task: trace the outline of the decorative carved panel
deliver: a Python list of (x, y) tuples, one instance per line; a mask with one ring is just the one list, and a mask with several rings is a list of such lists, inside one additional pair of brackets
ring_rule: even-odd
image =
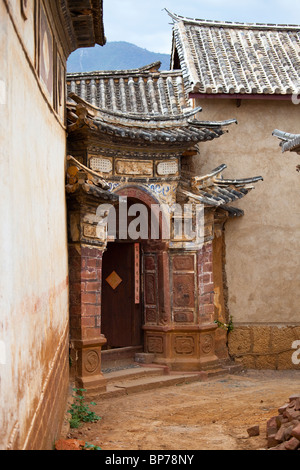
[(84, 224), (83, 227), (83, 233), (85, 237), (90, 238), (97, 238), (97, 227), (96, 225), (92, 225)]
[(156, 309), (150, 308), (146, 308), (146, 323), (157, 323), (157, 313)]
[(173, 274), (173, 291), (174, 307), (186, 307), (193, 308), (195, 305), (195, 293), (194, 274)]
[(190, 355), (194, 354), (195, 350), (195, 342), (193, 337), (191, 336), (176, 336), (174, 342), (174, 349), (176, 353), (176, 354), (183, 355)]
[(145, 270), (152, 271), (156, 270), (155, 269), (155, 260), (154, 256), (144, 256)]
[(170, 175), (174, 175), (178, 174), (179, 169), (177, 161), (172, 161), (168, 162), (162, 162), (157, 165), (157, 173), (159, 176)]
[(96, 372), (100, 366), (100, 358), (98, 352), (94, 350), (90, 351), (88, 351), (84, 356), (84, 367), (87, 373), (92, 374)]
[(89, 161), (90, 167), (93, 171), (97, 171), (103, 173), (111, 173), (113, 168), (112, 160), (107, 158), (103, 158), (96, 156), (92, 156)]
[(212, 335), (208, 334), (201, 336), (200, 339), (200, 345), (201, 351), (205, 354), (210, 354), (214, 349), (214, 340)]
[(178, 323), (192, 323), (194, 320), (194, 313), (192, 312), (178, 312), (174, 313), (174, 321)]
[(145, 301), (147, 305), (156, 305), (156, 275), (151, 273), (146, 273), (145, 276)]
[(147, 348), (149, 353), (162, 354), (164, 349), (163, 344), (163, 337), (159, 336), (149, 336), (147, 340)]
[(173, 261), (173, 266), (175, 271), (193, 271), (194, 269), (194, 256), (174, 256)]
[(152, 161), (144, 161), (124, 160), (116, 160), (116, 173), (120, 175), (143, 176), (153, 176), (153, 165)]

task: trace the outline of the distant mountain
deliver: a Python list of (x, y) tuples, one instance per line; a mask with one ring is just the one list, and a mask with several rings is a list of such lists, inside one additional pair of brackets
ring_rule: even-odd
[(139, 47), (133, 44), (125, 42), (108, 42), (104, 47), (96, 46), (92, 48), (79, 49), (70, 55), (67, 65), (67, 69), (68, 73), (84, 72), (88, 72), (104, 70), (110, 71), (115, 70), (126, 70), (139, 68), (154, 62), (160, 61), (162, 64), (160, 70), (170, 70), (170, 56), (167, 54), (155, 53)]

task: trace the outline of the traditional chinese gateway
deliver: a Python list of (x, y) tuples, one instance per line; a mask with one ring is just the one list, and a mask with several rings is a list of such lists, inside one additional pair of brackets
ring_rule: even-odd
[[(77, 383), (93, 392), (105, 389), (106, 384), (101, 369), (101, 361), (112, 351), (127, 351), (131, 348), (134, 353), (141, 353), (145, 361), (167, 365), (171, 370), (196, 371), (211, 369), (224, 365), (228, 357), (226, 346), (226, 332), (217, 330), (217, 322), (225, 323), (223, 264), (223, 225), (228, 218), (240, 216), (244, 213), (230, 204), (244, 197), (262, 177), (237, 180), (223, 179), (222, 174), (227, 165), (221, 164), (209, 174), (195, 176), (190, 157), (198, 154), (197, 146), (221, 137), (235, 121), (205, 122), (198, 119), (201, 108), (192, 109), (187, 99), (181, 71), (159, 72), (160, 63), (154, 63), (139, 70), (74, 74), (67, 76), (68, 98), (68, 144), (69, 162), (67, 188), (69, 237), (71, 342), (75, 359), (74, 366)], [(104, 220), (99, 220), (99, 205), (112, 204), (118, 215), (125, 200), (130, 209), (136, 202), (147, 208), (149, 217), (153, 206), (163, 207), (158, 239), (148, 236), (124, 240), (120, 232), (125, 227), (118, 227), (116, 237), (110, 237)], [(177, 223), (174, 206), (189, 207), (188, 219), (196, 237), (190, 239), (183, 230), (181, 238), (173, 234)], [(165, 237), (162, 227), (164, 219), (170, 226), (170, 237)], [(202, 211), (204, 224), (197, 224), (196, 215)]]

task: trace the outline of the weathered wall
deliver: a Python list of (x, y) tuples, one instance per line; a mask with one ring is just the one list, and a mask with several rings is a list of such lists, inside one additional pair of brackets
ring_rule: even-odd
[(1, 314), (0, 333), (0, 448), (39, 449), (51, 448), (60, 426), (65, 408), (65, 399), (68, 386), (68, 277), (66, 231), (66, 215), (64, 185), (65, 173), (65, 131), (41, 90), (34, 66), (35, 46), (34, 33), (33, 0), (28, 2), (28, 18), (25, 22), (20, 13), (20, 2), (0, 0), (0, 101), (0, 169), (1, 187), (0, 210), (1, 217), (0, 234), (1, 259), (0, 282), (0, 310)]
[[(282, 325), (294, 328), (299, 325), (300, 275), (299, 265), (300, 259), (300, 177), (295, 168), (299, 161), (299, 156), (290, 154), (283, 156), (279, 147), (278, 140), (271, 136), (275, 128), (299, 133), (299, 119), (300, 107), (294, 105), (289, 101), (243, 100), (238, 108), (236, 100), (224, 99), (197, 100), (197, 105), (202, 106), (203, 111), (199, 117), (203, 120), (220, 120), (234, 118), (238, 119), (238, 125), (230, 125), (228, 134), (212, 142), (200, 145), (200, 156), (194, 158), (193, 163), (196, 174), (205, 174), (224, 162), (228, 167), (223, 177), (236, 178), (263, 176), (265, 182), (256, 184), (256, 189), (235, 205), (245, 211), (244, 217), (228, 221), (226, 225), (226, 271), (228, 286), (228, 302), (229, 314), (233, 316), (235, 331), (230, 337), (233, 342), (239, 333), (239, 328), (246, 326), (255, 328), (252, 338), (254, 348), (240, 355), (241, 359), (249, 356), (251, 351), (251, 366), (255, 365), (255, 357), (259, 358), (260, 367), (274, 368), (278, 367), (278, 361), (262, 359), (281, 352), (276, 348), (276, 353), (270, 349), (270, 341), (266, 339), (265, 326), (276, 329)], [(296, 368), (291, 360), (292, 352), (290, 335), (281, 335), (281, 349), (289, 359), (281, 363), (284, 368)], [(294, 329), (293, 339), (300, 339), (299, 330)], [(236, 356), (236, 343), (231, 351)], [(239, 340), (243, 343), (242, 334)]]

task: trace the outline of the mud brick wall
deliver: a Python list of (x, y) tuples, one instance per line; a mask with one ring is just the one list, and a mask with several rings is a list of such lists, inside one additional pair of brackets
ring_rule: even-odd
[(234, 358), (236, 362), (241, 363), (244, 367), (249, 369), (290, 370), (300, 370), (300, 365), (294, 364), (292, 358), (296, 351), (293, 347), (294, 342), (300, 340), (300, 326), (255, 325), (243, 326), (235, 325), (234, 331), (229, 334), (229, 354)]

